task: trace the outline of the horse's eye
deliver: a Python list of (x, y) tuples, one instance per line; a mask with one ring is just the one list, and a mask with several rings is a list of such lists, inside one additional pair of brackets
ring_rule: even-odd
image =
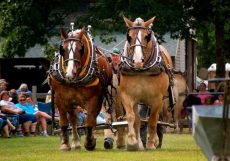
[(148, 43), (151, 39), (151, 32), (149, 32), (148, 35), (145, 36), (145, 38), (147, 41)]
[(84, 45), (82, 45), (80, 51), (81, 56), (83, 56), (84, 52)]
[(64, 56), (64, 49), (62, 45), (60, 45), (59, 51), (61, 56)]
[(127, 33), (127, 40), (130, 44), (131, 39), (131, 35), (130, 37), (129, 33)]

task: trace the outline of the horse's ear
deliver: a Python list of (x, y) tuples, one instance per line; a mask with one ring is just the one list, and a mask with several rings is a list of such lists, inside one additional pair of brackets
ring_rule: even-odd
[(87, 30), (84, 26), (79, 33), (79, 38), (81, 39), (83, 35)]
[(156, 17), (155, 15), (154, 17), (153, 17), (147, 21), (145, 23), (145, 27), (149, 27), (151, 24), (152, 23), (153, 23)]
[(65, 39), (69, 36), (68, 35), (64, 30), (63, 28), (60, 29), (61, 39)]
[(123, 18), (125, 22), (127, 27), (132, 27), (133, 26), (133, 22), (124, 16), (123, 17)]

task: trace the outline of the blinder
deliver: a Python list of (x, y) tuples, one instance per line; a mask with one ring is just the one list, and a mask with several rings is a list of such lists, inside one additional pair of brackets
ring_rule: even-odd
[(59, 48), (59, 52), (61, 56), (64, 56), (64, 48), (62, 44), (60, 44)]
[(150, 41), (152, 36), (152, 32), (150, 31), (148, 31), (148, 35), (145, 36), (145, 38), (147, 41), (148, 43)]

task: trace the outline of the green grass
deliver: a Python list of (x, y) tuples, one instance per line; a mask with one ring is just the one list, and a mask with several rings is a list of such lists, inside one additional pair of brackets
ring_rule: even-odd
[(9, 139), (0, 138), (0, 161), (207, 161), (202, 153), (200, 149), (196, 144), (191, 134), (165, 134), (162, 149), (158, 150), (150, 151), (143, 151), (129, 152), (125, 150), (120, 150), (115, 148), (111, 150), (105, 150), (103, 146), (103, 136), (101, 135), (97, 136), (97, 145), (95, 151), (89, 151), (85, 150), (84, 146), (84, 138), (82, 138), (82, 146), (81, 150), (75, 151), (63, 152), (59, 150), (60, 139), (58, 136), (44, 137), (37, 136), (35, 137), (13, 137)]

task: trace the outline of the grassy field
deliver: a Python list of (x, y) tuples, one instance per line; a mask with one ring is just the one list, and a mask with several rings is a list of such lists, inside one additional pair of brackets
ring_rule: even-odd
[[(153, 151), (145, 151), (129, 152), (125, 150), (119, 150), (115, 148), (111, 150), (105, 150), (103, 146), (103, 136), (98, 134), (97, 139), (97, 145), (95, 151), (86, 151), (83, 145), (81, 149), (77, 151), (61, 152), (59, 149), (60, 139), (58, 136), (42, 137), (38, 136), (34, 137), (13, 137), (9, 139), (0, 138), (0, 160), (3, 161), (206, 161), (206, 160), (200, 149), (196, 144), (191, 134), (165, 134), (162, 149)], [(82, 146), (84, 143), (84, 138), (82, 138)]]

